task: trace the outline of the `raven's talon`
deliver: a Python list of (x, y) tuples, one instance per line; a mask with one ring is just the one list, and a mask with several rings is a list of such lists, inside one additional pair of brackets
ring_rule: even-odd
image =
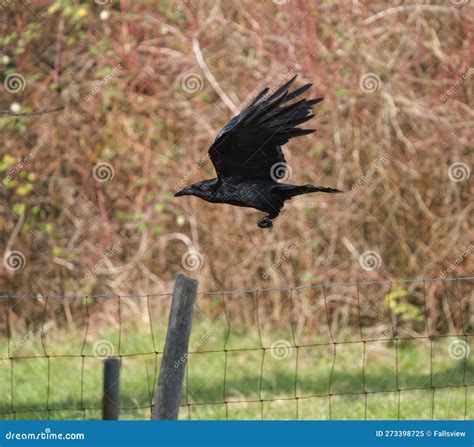
[(266, 218), (261, 218), (257, 223), (258, 227), (263, 228), (272, 228), (273, 226), (273, 224), (270, 219)]

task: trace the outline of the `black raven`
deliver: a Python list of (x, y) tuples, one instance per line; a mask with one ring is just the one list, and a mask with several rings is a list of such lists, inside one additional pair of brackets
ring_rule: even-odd
[(296, 98), (310, 88), (312, 84), (307, 84), (291, 92), (288, 91), (296, 78), (295, 76), (269, 96), (269, 89), (265, 88), (241, 113), (231, 119), (221, 130), (209, 150), (209, 155), (217, 174), (217, 178), (201, 181), (178, 191), (175, 196), (193, 195), (213, 203), (223, 203), (237, 206), (254, 208), (269, 214), (258, 221), (259, 228), (272, 228), (271, 220), (278, 216), (286, 201), (295, 196), (314, 192), (337, 193), (342, 191), (331, 188), (307, 184), (299, 186), (277, 182), (286, 175), (288, 168), (281, 147), (292, 138), (312, 133), (316, 129), (303, 129), (296, 127), (315, 116), (311, 113), (311, 107), (324, 99), (318, 98), (310, 100), (302, 99), (288, 105), (286, 103)]

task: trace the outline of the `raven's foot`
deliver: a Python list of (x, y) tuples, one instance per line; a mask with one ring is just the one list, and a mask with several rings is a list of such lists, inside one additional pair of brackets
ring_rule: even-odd
[(273, 223), (271, 221), (269, 216), (266, 216), (262, 218), (257, 222), (258, 227), (263, 228), (271, 228), (273, 227)]

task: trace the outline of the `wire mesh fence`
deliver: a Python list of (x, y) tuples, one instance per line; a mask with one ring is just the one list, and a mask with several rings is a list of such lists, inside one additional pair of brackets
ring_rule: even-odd
[[(291, 288), (205, 293), (198, 293), (188, 354), (178, 361), (187, 363), (180, 418), (187, 419), (469, 419), (474, 416), (472, 389), (474, 385), (474, 363), (471, 356), (474, 322), (473, 277), (309, 286)], [(0, 386), (0, 417), (6, 419), (97, 419), (101, 418), (102, 362), (105, 356), (119, 357), (121, 362), (121, 419), (150, 418), (165, 336), (171, 293), (149, 295), (53, 297), (1, 295)]]

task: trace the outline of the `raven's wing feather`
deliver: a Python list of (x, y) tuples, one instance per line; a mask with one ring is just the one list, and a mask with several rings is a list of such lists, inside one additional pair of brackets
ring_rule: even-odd
[(300, 95), (310, 88), (312, 84), (307, 84), (289, 93), (289, 89), (295, 80), (295, 76), (269, 96), (265, 97), (270, 89), (265, 89), (238, 115), (232, 118), (222, 129), (217, 136), (215, 141), (209, 150), (209, 154), (220, 179), (232, 176), (255, 179), (268, 180), (276, 175), (279, 179), (284, 176), (286, 169), (286, 162), (281, 147), (292, 138), (312, 133), (315, 129), (303, 129), (296, 127), (312, 118), (311, 107), (324, 98), (309, 100), (303, 99), (288, 105), (285, 104)]

